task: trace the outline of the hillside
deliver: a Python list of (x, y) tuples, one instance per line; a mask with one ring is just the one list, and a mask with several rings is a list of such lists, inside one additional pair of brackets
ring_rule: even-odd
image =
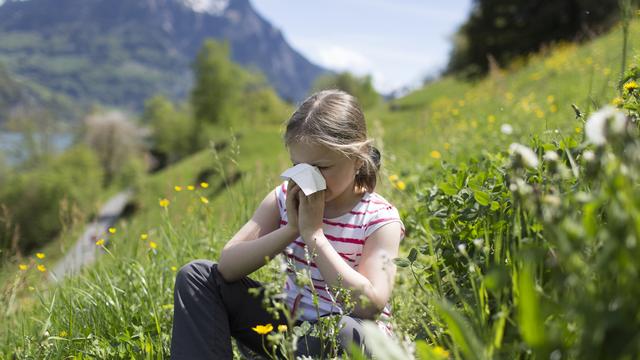
[(149, 0), (139, 1), (117, 0), (29, 0), (25, 1), (9, 1), (0, 6), (0, 60), (10, 72), (56, 93), (63, 94), (86, 106), (95, 102), (138, 110), (142, 108), (144, 100), (156, 93), (162, 93), (175, 100), (184, 99), (192, 85), (190, 65), (205, 38), (227, 39), (230, 45), (232, 60), (246, 67), (260, 70), (283, 99), (298, 100), (307, 92), (316, 77), (326, 71), (303, 57), (287, 43), (281, 32), (255, 11), (248, 0), (195, 2), (182, 0)]
[[(290, 164), (280, 140), (281, 127), (261, 126), (256, 128), (239, 127), (240, 138), (230, 137), (224, 150), (219, 153), (203, 152), (148, 178), (138, 194), (138, 211), (132, 218), (121, 221), (106, 254), (94, 268), (69, 281), (55, 292), (39, 281), (45, 276), (31, 269), (29, 274), (17, 273), (16, 280), (28, 276), (30, 280), (13, 287), (29, 303), (36, 302), (28, 287), (44, 296), (43, 307), (26, 307), (2, 321), (31, 335), (27, 338), (0, 330), (0, 353), (16, 352), (37, 357), (47, 354), (60, 357), (85, 351), (97, 357), (109, 355), (114, 346), (125, 354), (167, 354), (171, 330), (172, 288), (176, 269), (195, 258), (215, 259), (221, 247), (250, 216), (264, 194), (279, 182), (278, 173)], [(496, 70), (487, 78), (477, 83), (465, 83), (447, 77), (390, 104), (384, 104), (366, 114), (371, 135), (383, 152), (383, 171), (378, 191), (397, 206), (414, 230), (430, 226), (426, 216), (419, 221), (427, 198), (443, 197), (437, 185), (450, 180), (453, 172), (478, 171), (474, 178), (499, 177), (506, 150), (512, 142), (528, 143), (532, 140), (566, 149), (576, 147), (584, 133), (583, 119), (577, 119), (571, 104), (588, 114), (617, 97), (622, 48), (620, 31), (617, 27), (611, 33), (583, 45), (560, 44), (508, 69)], [(434, 315), (432, 306), (422, 308), (415, 294), (421, 294), (410, 271), (400, 271), (394, 302), (399, 330), (451, 349), (452, 358), (461, 358), (471, 350), (460, 343), (476, 336), (459, 327), (465, 322), (452, 315), (442, 321), (424, 318), (422, 314)], [(478, 321), (473, 323), (490, 354), (528, 349), (531, 339), (525, 329), (522, 342), (513, 322), (533, 323), (510, 302), (500, 302), (493, 309), (479, 300)], [(456, 286), (473, 277), (467, 273), (466, 252), (457, 255), (454, 241), (469, 241), (464, 250), (473, 247), (470, 239), (447, 239), (447, 248), (437, 253), (422, 252), (423, 269), (454, 263), (442, 286), (463, 299), (454, 305), (472, 319), (474, 294), (458, 294)], [(507, 287), (504, 294), (536, 294), (538, 290), (518, 278), (535, 275), (520, 268), (507, 276), (507, 281), (513, 278), (515, 290)], [(631, 30), (629, 62), (640, 63), (640, 22), (634, 21)], [(402, 248), (404, 256), (423, 239), (418, 232), (409, 233)], [(258, 278), (273, 279), (274, 268), (259, 271)], [(464, 230), (473, 220), (461, 218), (455, 225)], [(486, 223), (504, 226), (512, 219), (494, 219)], [(193, 190), (175, 191), (176, 186), (196, 185)], [(169, 199), (168, 207), (159, 206), (159, 199)], [(502, 349), (502, 330), (506, 341), (514, 341)], [(387, 178), (397, 174), (404, 185)], [(50, 346), (37, 347), (41, 340)], [(485, 297), (487, 283), (481, 282)], [(69, 309), (83, 309), (76, 315)], [(148, 234), (150, 238), (141, 240), (141, 234)], [(429, 285), (434, 294), (440, 289)], [(458, 275), (459, 283), (450, 279)], [(40, 260), (28, 259), (34, 265)], [(523, 243), (533, 240), (518, 238)], [(199, 185), (204, 179), (208, 186)]]

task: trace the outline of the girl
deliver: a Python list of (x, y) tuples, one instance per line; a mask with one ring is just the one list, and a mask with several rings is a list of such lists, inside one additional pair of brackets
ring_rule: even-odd
[[(380, 327), (389, 333), (389, 300), (393, 286), (396, 269), (391, 260), (397, 256), (399, 244), (404, 235), (404, 227), (395, 208), (374, 191), (380, 164), (380, 154), (367, 137), (364, 116), (354, 96), (338, 90), (326, 90), (312, 95), (295, 111), (287, 123), (284, 141), (293, 164), (306, 163), (317, 167), (326, 181), (326, 189), (306, 196), (293, 181), (286, 181), (268, 194), (250, 219), (223, 248), (217, 264), (204, 260), (193, 261), (181, 268), (176, 278), (174, 298), (174, 318), (171, 351), (172, 359), (232, 359), (231, 335), (244, 346), (264, 355), (262, 335), (251, 329), (259, 324), (285, 324), (285, 316), (275, 318), (262, 307), (262, 299), (250, 294), (248, 290), (262, 285), (246, 276), (265, 265), (265, 258), (270, 259), (281, 253), (288, 266), (285, 287), (287, 305), (299, 322), (305, 320), (313, 323), (323, 316), (338, 316), (340, 324), (339, 342), (342, 350), (352, 342), (361, 343), (362, 319), (377, 319)], [(319, 356), (327, 348), (318, 338), (308, 336), (300, 339), (295, 355)], [(344, 312), (331, 287), (348, 289), (355, 306), (349, 314)], [(311, 281), (306, 285), (296, 285), (296, 270), (310, 269)], [(314, 295), (318, 304), (314, 306)]]

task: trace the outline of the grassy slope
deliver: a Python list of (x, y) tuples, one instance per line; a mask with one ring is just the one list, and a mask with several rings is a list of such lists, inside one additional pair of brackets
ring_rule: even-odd
[[(383, 150), (385, 170), (379, 191), (401, 208), (410, 207), (411, 200), (392, 188), (386, 178), (387, 174), (398, 173), (410, 183), (412, 175), (438, 165), (441, 160), (458, 162), (485, 151), (505, 149), (512, 141), (524, 141), (533, 133), (545, 137), (558, 137), (563, 133), (581, 131), (581, 123), (576, 120), (570, 104), (575, 102), (584, 112), (610, 101), (615, 95), (613, 87), (620, 70), (621, 38), (619, 29), (584, 46), (565, 45), (555, 48), (546, 55), (532, 56), (528, 64), (505, 71), (496, 71), (490, 77), (475, 84), (462, 83), (452, 79), (443, 79), (394, 102), (396, 110), (390, 111), (385, 104), (367, 114), (371, 133)], [(220, 247), (250, 215), (262, 196), (278, 182), (278, 173), (288, 166), (288, 157), (280, 139), (280, 129), (276, 126), (238, 129), (242, 135), (236, 145), (221, 151), (217, 159), (211, 151), (205, 151), (149, 178), (142, 186), (138, 198), (140, 207), (135, 217), (117, 223), (118, 232), (112, 237), (110, 248), (114, 258), (105, 255), (93, 271), (80, 278), (99, 283), (105, 280), (95, 279), (101, 271), (111, 275), (116, 282), (123, 258), (134, 260), (147, 270), (146, 281), (159, 284), (156, 305), (170, 302), (172, 266), (178, 267), (191, 259), (201, 257), (215, 259)], [(217, 169), (218, 174), (209, 179), (210, 188), (178, 192), (173, 191), (174, 185), (195, 184), (198, 173), (207, 168)], [(241, 180), (213, 199), (213, 193), (224, 176), (238, 170), (245, 173)], [(630, 54), (638, 57), (640, 25), (637, 21), (631, 27)], [(141, 233), (146, 233), (159, 245), (155, 251), (149, 249), (149, 241), (138, 240)], [(167, 212), (158, 206), (158, 200), (165, 197), (172, 201)], [(515, 131), (511, 136), (499, 131), (502, 124), (510, 124)], [(44, 310), (40, 308), (22, 314), (41, 318)], [(74, 279), (67, 286), (88, 287), (86, 281)], [(162, 334), (166, 335), (169, 317), (160, 318)], [(209, 197), (211, 202), (205, 205), (200, 201), (199, 196)], [(38, 292), (47, 292), (44, 285), (35, 283)], [(107, 338), (114, 335), (105, 329), (100, 336)], [(55, 330), (59, 323), (54, 322), (50, 329)], [(13, 318), (21, 324), (26, 325), (26, 321)], [(9, 343), (11, 338), (3, 334)]]

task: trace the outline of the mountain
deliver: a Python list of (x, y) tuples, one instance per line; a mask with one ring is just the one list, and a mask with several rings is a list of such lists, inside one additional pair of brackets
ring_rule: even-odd
[(144, 100), (155, 93), (163, 93), (174, 99), (186, 99), (192, 82), (190, 66), (205, 38), (228, 39), (233, 60), (243, 66), (257, 69), (264, 73), (269, 82), (283, 98), (294, 101), (302, 99), (317, 76), (327, 71), (311, 63), (288, 45), (281, 32), (256, 12), (248, 0), (7, 0), (0, 7), (0, 61), (12, 74), (87, 105), (95, 102), (138, 110), (142, 107)]

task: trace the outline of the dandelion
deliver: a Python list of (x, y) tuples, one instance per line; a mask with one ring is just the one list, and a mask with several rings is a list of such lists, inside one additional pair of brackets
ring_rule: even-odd
[(255, 332), (261, 335), (264, 335), (269, 333), (273, 330), (273, 326), (270, 324), (266, 324), (268, 325), (257, 325), (257, 326), (252, 328)]
[(156, 249), (157, 247), (157, 243), (153, 241), (150, 241), (149, 243), (149, 247), (152, 249)]
[[(603, 145), (606, 141), (606, 136), (609, 130), (608, 127), (615, 133), (619, 133), (623, 131), (626, 124), (625, 114), (611, 106), (605, 106), (591, 115), (588, 119), (585, 125), (585, 132), (588, 140), (595, 145)], [(611, 123), (609, 126), (607, 119), (612, 119)]]
[(286, 332), (287, 330), (287, 325), (283, 324), (280, 325), (279, 324), (277, 328), (278, 332)]
[(541, 118), (543, 118), (545, 114), (544, 111), (540, 110), (541, 109), (536, 109), (535, 112), (536, 117)]
[(582, 128), (580, 127), (575, 127), (575, 131), (578, 135), (579, 134), (582, 132)]
[(159, 201), (159, 205), (164, 208), (167, 208), (169, 206), (170, 202), (168, 199), (164, 198)]
[(60, 337), (66, 337), (68, 335), (66, 331), (64, 330), (62, 330), (59, 334)]
[(108, 229), (108, 232), (111, 234), (115, 234), (117, 230), (115, 228), (111, 227)]
[(443, 348), (439, 346), (435, 346), (437, 347), (433, 348), (433, 353), (437, 356), (441, 358), (449, 358), (450, 354), (448, 351)]
[(551, 113), (556, 113), (558, 110), (558, 106), (554, 104), (552, 104), (549, 108), (549, 109)]
[(41, 264), (40, 263), (37, 267), (38, 271), (42, 272), (46, 272), (46, 270), (47, 270), (45, 266)]
[(177, 267), (175, 266), (171, 266), (170, 270), (171, 269), (174, 273), (175, 272), (177, 271)]
[(400, 180), (395, 183), (395, 186), (397, 189), (402, 191), (406, 189), (406, 184), (402, 181)]
[(548, 95), (547, 97), (547, 101), (550, 105), (551, 104), (555, 101), (555, 99), (553, 95)]
[(441, 157), (441, 153), (439, 152), (440, 151), (434, 150), (430, 152), (430, 156), (435, 159), (440, 159)]
[(513, 127), (509, 124), (502, 124), (500, 130), (503, 134), (507, 135), (511, 135), (513, 132)]
[(26, 271), (28, 269), (28, 265), (24, 264), (19, 264), (19, 270), (24, 271)]
[(446, 142), (443, 146), (445, 150), (449, 150), (451, 146), (450, 143)]
[(631, 80), (630, 82), (625, 83), (623, 87), (625, 91), (629, 92), (629, 93), (635, 90), (639, 87), (636, 81), (635, 80)]
[(392, 174), (394, 175), (390, 175), (389, 178), (389, 179), (391, 182), (395, 182), (399, 180), (399, 179), (398, 175)]
[(617, 97), (613, 99), (612, 102), (613, 105), (618, 106), (622, 105), (624, 102), (624, 101), (621, 97)]
[(140, 235), (140, 239), (142, 240), (146, 240), (148, 239), (148, 235), (147, 233), (143, 233)]
[(101, 239), (97, 240), (95, 244), (98, 246), (103, 246), (105, 242), (105, 240), (104, 239)]
[(492, 114), (487, 117), (487, 121), (491, 124), (495, 122), (496, 120), (496, 119), (495, 115)]
[(206, 197), (202, 196), (201, 195), (200, 200), (203, 204), (208, 204), (209, 202), (209, 201)]
[(537, 156), (535, 152), (529, 148), (523, 145), (516, 143), (512, 143), (509, 148), (509, 152), (513, 155), (520, 158), (525, 166), (531, 168), (537, 168), (539, 162)]
[(179, 192), (183, 190), (182, 186), (176, 185), (175, 187), (174, 185), (174, 190), (177, 192)]
[(192, 185), (188, 185), (187, 188), (187, 190), (192, 191), (196, 188)]
[(46, 257), (44, 253), (36, 253), (36, 257), (39, 259), (44, 259)]
[(205, 189), (209, 187), (209, 184), (206, 182), (201, 182), (200, 184), (201, 188), (205, 188)]

